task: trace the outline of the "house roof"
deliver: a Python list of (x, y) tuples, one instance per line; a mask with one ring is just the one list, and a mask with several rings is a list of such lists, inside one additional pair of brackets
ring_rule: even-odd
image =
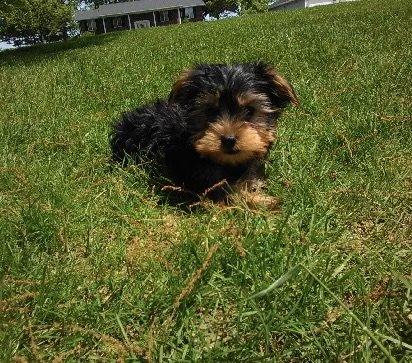
[(135, 13), (141, 13), (166, 9), (183, 8), (197, 6), (205, 6), (205, 3), (201, 0), (137, 0), (131, 1), (102, 5), (97, 9), (78, 11), (75, 12), (75, 20), (78, 21), (91, 19), (95, 19), (101, 17), (120, 15)]

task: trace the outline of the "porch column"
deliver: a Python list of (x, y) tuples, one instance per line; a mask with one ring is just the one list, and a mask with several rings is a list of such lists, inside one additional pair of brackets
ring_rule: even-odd
[(102, 19), (103, 23), (104, 32), (106, 35), (107, 30), (106, 32), (105, 18), (103, 17)]
[(178, 15), (178, 19), (176, 20), (178, 20), (178, 24), (181, 24), (181, 19), (180, 10), (181, 9), (177, 8)]
[(157, 26), (156, 21), (155, 13), (153, 10), (152, 15), (153, 13), (153, 19), (154, 27), (156, 27)]
[(127, 17), (128, 16), (129, 30), (131, 30), (132, 29), (131, 24), (130, 16), (128, 13)]

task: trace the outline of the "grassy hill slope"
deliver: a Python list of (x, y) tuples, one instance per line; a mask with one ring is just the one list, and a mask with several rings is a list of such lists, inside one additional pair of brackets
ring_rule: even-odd
[[(228, 20), (126, 32), (79, 39), (71, 42), (0, 53), (0, 259), (0, 362), (13, 359), (47, 361), (124, 359), (158, 361), (204, 360), (219, 361), (273, 359), (277, 361), (378, 361), (386, 355), (405, 362), (412, 360), (411, 260), (412, 210), (412, 105), (411, 84), (412, 66), (411, 5), (409, 0), (367, 1), (288, 12), (266, 14)], [(268, 163), (269, 193), (283, 200), (281, 212), (252, 211), (241, 205), (225, 209), (213, 206), (190, 212), (159, 202), (160, 196), (153, 192), (144, 167), (133, 166), (123, 170), (111, 164), (107, 138), (109, 123), (123, 111), (167, 94), (180, 71), (196, 62), (245, 62), (261, 59), (273, 64), (292, 82), (301, 100), (301, 108), (287, 110), (280, 121), (279, 136)], [(249, 298), (283, 276), (273, 289), (255, 298)]]

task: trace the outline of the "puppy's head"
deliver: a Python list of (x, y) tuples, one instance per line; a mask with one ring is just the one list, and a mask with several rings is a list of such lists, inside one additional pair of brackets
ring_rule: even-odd
[(271, 67), (261, 63), (256, 64), (220, 65), (200, 65), (183, 73), (174, 85), (169, 98), (169, 103), (177, 103), (186, 110), (189, 130), (194, 148), (201, 155), (224, 165), (237, 165), (249, 162), (253, 159), (265, 158), (274, 139), (276, 119), (280, 116), (282, 109), (290, 103), (298, 105), (297, 97), (291, 85)]

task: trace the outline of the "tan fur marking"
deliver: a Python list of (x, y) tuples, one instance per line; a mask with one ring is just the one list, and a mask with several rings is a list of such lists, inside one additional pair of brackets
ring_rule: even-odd
[(277, 198), (261, 193), (243, 191), (238, 194), (241, 200), (244, 200), (249, 207), (253, 209), (262, 208), (268, 209), (273, 211), (280, 209), (280, 202)]
[(255, 108), (258, 113), (272, 113), (274, 110), (271, 108), (270, 101), (266, 95), (264, 94), (252, 92), (246, 92), (237, 96), (237, 100), (239, 105), (242, 107), (250, 106)]
[(202, 104), (209, 105), (218, 106), (219, 104), (219, 100), (220, 94), (217, 90), (215, 93), (204, 93), (197, 98), (197, 102)]
[(265, 118), (262, 120), (264, 124), (269, 113), (273, 119), (277, 119), (281, 112), (281, 109), (273, 106), (267, 96), (264, 94), (252, 92), (246, 92), (237, 97), (238, 102), (240, 106), (245, 107), (249, 106), (255, 108), (254, 120), (257, 121), (259, 117)]
[[(262, 127), (252, 126), (248, 122), (234, 121), (230, 121), (225, 119), (221, 119), (210, 126), (198, 140), (194, 144), (196, 150), (201, 154), (211, 159), (220, 164), (238, 165), (254, 158), (263, 158), (267, 153), (270, 145), (274, 138), (272, 132)], [(237, 152), (234, 154), (225, 153), (222, 149), (221, 144), (221, 136), (233, 135), (238, 139), (234, 148)]]
[(287, 80), (273, 69), (272, 67), (267, 67), (266, 70), (266, 74), (272, 78), (272, 80), (281, 94), (286, 98), (290, 100), (290, 101), (294, 106), (298, 106), (299, 105), (299, 101), (297, 96), (293, 88)]
[(170, 95), (169, 100), (173, 102), (178, 94), (181, 90), (189, 81), (192, 70), (188, 69), (183, 71), (173, 85), (172, 88)]
[(270, 103), (268, 98), (265, 94), (253, 92), (244, 92), (237, 96), (237, 99), (240, 106), (244, 106), (246, 105), (259, 103), (258, 104)]
[(235, 192), (230, 198), (235, 202), (242, 202), (246, 203), (248, 207), (253, 209), (262, 208), (268, 209), (273, 211), (275, 210), (279, 210), (280, 202), (278, 198), (270, 196), (264, 193), (265, 184), (263, 180), (259, 179), (253, 179), (251, 180), (243, 180), (237, 183), (234, 187)]

